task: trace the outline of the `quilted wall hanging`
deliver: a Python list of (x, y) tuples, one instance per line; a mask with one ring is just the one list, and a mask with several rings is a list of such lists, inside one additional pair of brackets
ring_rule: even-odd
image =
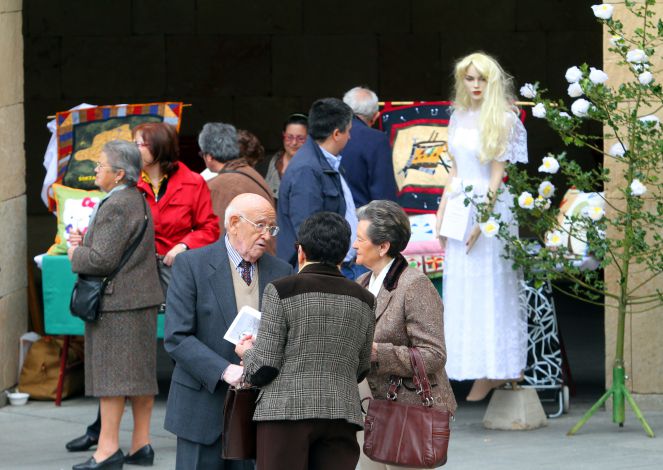
[[(447, 130), (453, 104), (449, 101), (426, 102), (417, 101), (405, 104), (386, 101), (380, 115), (379, 126), (389, 137), (392, 148), (392, 156), (395, 176), (398, 189), (397, 201), (408, 214), (435, 214), (439, 205), (452, 163), (448, 153), (447, 140)], [(524, 123), (525, 112), (521, 110), (521, 119)]]
[[(102, 147), (106, 142), (116, 139), (131, 140), (131, 129), (144, 122), (165, 122), (174, 126), (179, 130), (183, 103), (178, 102), (100, 106), (90, 108), (60, 112), (56, 114), (57, 154), (57, 176), (55, 182), (69, 187), (87, 190), (96, 189), (94, 182), (95, 173), (94, 169)], [(54, 210), (55, 202), (49, 188), (48, 197), (50, 210)]]

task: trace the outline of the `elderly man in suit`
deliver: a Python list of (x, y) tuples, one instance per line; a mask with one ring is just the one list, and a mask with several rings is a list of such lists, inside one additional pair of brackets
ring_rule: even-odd
[(343, 100), (352, 110), (354, 115), (352, 122), (352, 138), (345, 147), (341, 164), (345, 177), (350, 188), (357, 208), (365, 205), (374, 200), (390, 200), (395, 201), (397, 189), (392, 160), (392, 151), (388, 138), (385, 133), (372, 128), (379, 116), (378, 96), (371, 90), (364, 87), (355, 87), (345, 93)]
[(343, 277), (339, 270), (350, 241), (350, 227), (341, 215), (322, 211), (304, 221), (299, 229), (297, 250), (300, 273), (275, 281), (265, 289), (261, 322), (254, 346), (252, 338), (240, 342), (235, 351), (244, 359), (246, 381), (263, 388), (254, 415), (257, 425), (257, 470), (355, 470), (359, 455), (356, 433), (363, 425), (357, 384), (369, 373), (371, 349), (375, 324), (375, 300), (372, 294), (358, 284)]
[(253, 469), (253, 463), (245, 461), (223, 461), (220, 456), (220, 438), (222, 431), (224, 399), (229, 385), (239, 382), (242, 372), (233, 344), (222, 338), (241, 307), (247, 305), (257, 309), (265, 286), (272, 281), (292, 273), (291, 266), (265, 252), (270, 239), (277, 235), (276, 215), (269, 201), (257, 194), (242, 194), (232, 200), (225, 213), (226, 236), (215, 244), (180, 254), (174, 263), (173, 277), (168, 291), (165, 325), (165, 349), (176, 363), (172, 378), (166, 411), (165, 428), (177, 435), (176, 468), (181, 470), (202, 469), (208, 470)]

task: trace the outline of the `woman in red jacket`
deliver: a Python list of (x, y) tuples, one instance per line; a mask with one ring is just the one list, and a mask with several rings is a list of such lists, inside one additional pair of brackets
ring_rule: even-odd
[(176, 256), (183, 251), (208, 245), (218, 240), (220, 233), (218, 218), (213, 211), (208, 187), (203, 178), (178, 161), (179, 150), (177, 134), (173, 126), (163, 123), (144, 123), (133, 128), (133, 138), (140, 151), (143, 162), (142, 176), (137, 186), (145, 195), (152, 212), (154, 223), (156, 248), (164, 294), (169, 280), (169, 271)]

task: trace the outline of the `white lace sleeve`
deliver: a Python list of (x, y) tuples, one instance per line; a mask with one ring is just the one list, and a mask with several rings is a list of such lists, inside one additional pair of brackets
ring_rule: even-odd
[(450, 117), (448, 122), (447, 129), (447, 141), (451, 140), (456, 128), (456, 121), (455, 112), (453, 112)]
[(527, 133), (520, 119), (515, 114), (510, 113), (513, 124), (505, 152), (500, 156), (495, 159), (500, 162), (507, 161), (511, 163), (528, 163), (527, 138)]

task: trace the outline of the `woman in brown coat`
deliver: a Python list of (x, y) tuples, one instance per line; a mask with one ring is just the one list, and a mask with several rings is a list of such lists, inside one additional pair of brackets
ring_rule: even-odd
[(85, 324), (85, 386), (87, 395), (100, 397), (102, 424), (98, 446), (94, 456), (84, 463), (74, 466), (73, 470), (122, 468), (125, 457), (119, 447), (119, 427), (127, 396), (131, 399), (134, 422), (131, 452), (126, 458), (126, 463), (135, 463), (135, 454), (142, 456), (142, 465), (151, 464), (154, 454), (149, 443), (150, 418), (157, 389), (156, 372), (156, 315), (163, 298), (156, 267), (154, 234), (151, 213), (136, 185), (141, 172), (141, 156), (135, 144), (124, 141), (111, 141), (104, 146), (97, 164), (95, 182), (107, 195), (94, 210), (86, 236), (71, 237), (68, 253), (74, 272), (95, 276), (108, 276), (119, 264), (124, 253), (141, 234), (143, 226), (147, 226), (134, 252), (103, 292), (100, 307), (100, 318), (95, 322)]
[[(402, 377), (403, 383), (398, 392), (398, 402), (410, 404), (421, 404), (421, 398), (416, 393), (412, 378), (414, 374), (410, 361), (408, 347), (417, 347), (421, 353), (431, 385), (435, 407), (455, 413), (456, 402), (445, 371), (446, 355), (443, 322), (443, 306), (439, 295), (430, 280), (421, 272), (409, 267), (407, 262), (400, 252), (406, 247), (411, 235), (409, 220), (403, 210), (394, 201), (378, 200), (360, 208), (358, 214), (357, 237), (354, 246), (357, 251), (357, 262), (371, 270), (357, 280), (377, 297), (375, 332), (371, 358), (371, 371), (367, 379), (371, 394), (376, 399), (385, 399), (389, 386), (388, 382), (391, 375)], [(370, 460), (362, 453), (359, 466), (362, 470), (387, 469), (391, 467)]]

